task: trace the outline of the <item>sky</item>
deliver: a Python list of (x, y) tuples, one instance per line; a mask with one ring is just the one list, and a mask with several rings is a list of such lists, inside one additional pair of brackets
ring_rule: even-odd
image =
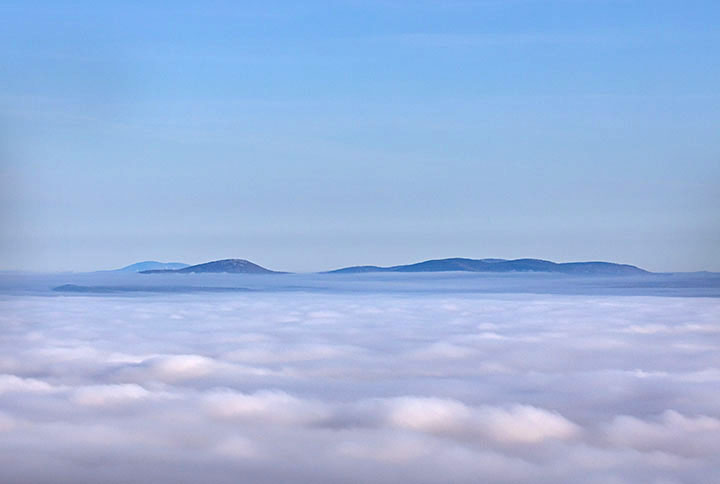
[(0, 269), (44, 271), (108, 269), (147, 259), (195, 263), (224, 258), (244, 258), (276, 270), (313, 271), (359, 264), (391, 265), (443, 257), (535, 257), (558, 261), (603, 260), (634, 264), (655, 271), (720, 270), (720, 91), (720, 5), (717, 1), (617, 0), (297, 1), (118, 2), (3, 0), (0, 11)]
[(345, 482), (484, 483), (693, 484), (718, 482), (720, 444), (720, 334), (717, 323), (720, 299), (699, 297), (579, 296), (528, 294), (480, 295), (418, 292), (394, 294), (377, 287), (373, 293), (272, 291), (249, 294), (182, 294), (73, 297), (21, 296), (0, 298), (0, 481), (39, 484), (128, 483)]

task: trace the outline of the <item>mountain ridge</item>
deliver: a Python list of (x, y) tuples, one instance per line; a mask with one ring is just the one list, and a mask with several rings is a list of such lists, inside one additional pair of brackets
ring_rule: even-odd
[(270, 270), (244, 259), (223, 259), (194, 265), (178, 269), (168, 269), (148, 270), (140, 271), (141, 274), (172, 273), (233, 273), (256, 274), (285, 273), (282, 272)]
[[(512, 260), (492, 258), (479, 259), (461, 258), (448, 258), (444, 259), (432, 259), (410, 264), (390, 266), (377, 266), (373, 265), (345, 267), (320, 273), (323, 274), (362, 273), (397, 272), (477, 272), (503, 273), (526, 272), (559, 273), (575, 275), (631, 275), (648, 274), (648, 271), (633, 265), (599, 261), (564, 262), (560, 263), (541, 259), (525, 258)], [(136, 271), (142, 274), (173, 273), (231, 273), (254, 274), (287, 274), (287, 272), (271, 270), (244, 259), (222, 259), (179, 268), (162, 268)], [(129, 272), (130, 268), (146, 263), (139, 263), (123, 268)]]
[(600, 261), (572, 262), (558, 263), (546, 260), (529, 258), (508, 260), (504, 259), (486, 259), (449, 258), (445, 259), (433, 259), (411, 264), (382, 267), (378, 266), (351, 266), (324, 272), (330, 274), (353, 273), (386, 272), (443, 272), (448, 271), (481, 272), (549, 272), (571, 274), (600, 275), (625, 275), (646, 274), (650, 272), (636, 266)]

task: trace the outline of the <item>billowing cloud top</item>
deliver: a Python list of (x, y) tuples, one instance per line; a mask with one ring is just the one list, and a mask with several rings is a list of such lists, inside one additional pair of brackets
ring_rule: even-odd
[(181, 294), (77, 296), (7, 295), (0, 301), (0, 482), (21, 483), (153, 482), (158, 483), (394, 482), (633, 483), (700, 483), (720, 481), (720, 300), (714, 298), (496, 294), (316, 290), (225, 294)]

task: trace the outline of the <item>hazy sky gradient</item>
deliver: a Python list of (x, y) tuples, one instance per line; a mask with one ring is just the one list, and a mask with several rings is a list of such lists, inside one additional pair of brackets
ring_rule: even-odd
[(397, 264), (438, 257), (538, 257), (560, 261), (601, 259), (636, 264), (651, 270), (720, 270), (720, 91), (720, 4), (715, 1), (556, 0), (275, 2), (124, 2), (100, 5), (87, 1), (5, 1), (0, 11), (0, 269), (87, 270), (115, 267), (146, 259), (198, 262), (229, 257), (246, 258), (274, 269), (308, 271), (357, 264)]

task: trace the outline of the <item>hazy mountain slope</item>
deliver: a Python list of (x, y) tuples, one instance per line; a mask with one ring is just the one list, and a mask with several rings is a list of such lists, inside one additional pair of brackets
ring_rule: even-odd
[(275, 271), (270, 270), (246, 260), (242, 259), (224, 259), (190, 266), (175, 270), (154, 270), (140, 271), (144, 274), (159, 273), (250, 273), (258, 274), (263, 273), (278, 273)]
[(114, 271), (123, 272), (138, 272), (150, 270), (175, 270), (182, 269), (189, 266), (188, 264), (177, 262), (141, 261), (116, 270)]
[(640, 274), (648, 272), (632, 265), (603, 262), (582, 262), (560, 263), (537, 259), (518, 259), (514, 260), (490, 259), (448, 258), (450, 259), (429, 260), (413, 264), (387, 267), (369, 266), (359, 266), (343, 268), (328, 272), (333, 273), (395, 272), (429, 272), (452, 271), (483, 272), (551, 272), (571, 274), (623, 275), (628, 274)]

